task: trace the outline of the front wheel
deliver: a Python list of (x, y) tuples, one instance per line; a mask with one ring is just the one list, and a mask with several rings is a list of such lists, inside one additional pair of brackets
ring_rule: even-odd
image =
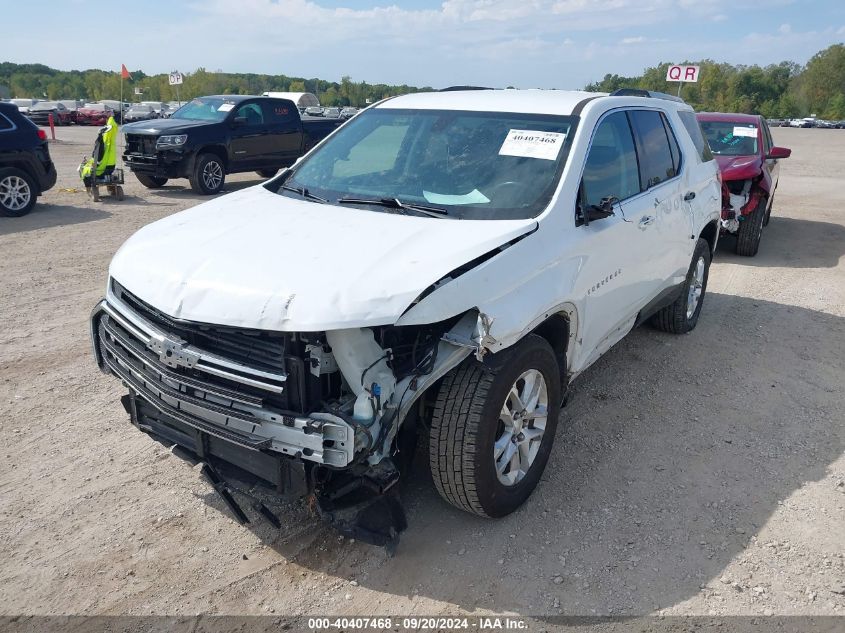
[(15, 168), (0, 169), (0, 215), (12, 217), (19, 217), (28, 214), (35, 205), (37, 194), (33, 179), (25, 172)]
[(222, 160), (216, 154), (208, 153), (204, 153), (199, 155), (196, 161), (193, 172), (189, 178), (192, 189), (197, 193), (205, 195), (210, 195), (218, 193), (223, 187), (225, 180), (225, 169)]
[(515, 346), (496, 355), (491, 366), (469, 359), (445, 376), (439, 390), (431, 423), (429, 462), (436, 489), (445, 500), (462, 510), (486, 517), (501, 517), (513, 512), (528, 498), (537, 485), (548, 460), (555, 435), (561, 398), (560, 372), (554, 351), (545, 339), (530, 334)]
[(696, 246), (690, 267), (679, 297), (671, 304), (663, 308), (652, 317), (651, 322), (656, 329), (675, 334), (683, 334), (691, 331), (696, 327), (703, 304), (708, 279), (711, 260), (710, 244), (705, 240), (699, 237)]
[(759, 250), (766, 213), (766, 198), (761, 198), (754, 211), (741, 222), (737, 231), (735, 251), (737, 255), (744, 256), (755, 256)]

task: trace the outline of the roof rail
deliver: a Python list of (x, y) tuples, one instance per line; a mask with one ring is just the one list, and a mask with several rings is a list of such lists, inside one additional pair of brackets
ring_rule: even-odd
[(466, 85), (464, 86), (452, 86), (444, 88), (439, 90), (439, 92), (462, 91), (485, 90), (494, 90), (494, 88), (478, 86), (470, 86)]
[(612, 92), (609, 96), (633, 96), (655, 98), (684, 103), (686, 103), (682, 98), (662, 92), (652, 91), (634, 88), (621, 88)]

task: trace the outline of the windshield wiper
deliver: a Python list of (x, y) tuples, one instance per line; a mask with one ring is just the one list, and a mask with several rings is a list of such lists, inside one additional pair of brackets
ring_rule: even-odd
[(340, 204), (365, 204), (376, 205), (394, 209), (416, 211), (432, 217), (442, 217), (448, 215), (448, 211), (442, 208), (400, 201), (398, 198), (385, 198), (373, 199), (350, 197), (341, 197), (336, 202)]
[(296, 187), (284, 184), (280, 187), (282, 189), (296, 193), (307, 199), (325, 203), (329, 201), (327, 199), (319, 196), (310, 192), (307, 188), (303, 187)]

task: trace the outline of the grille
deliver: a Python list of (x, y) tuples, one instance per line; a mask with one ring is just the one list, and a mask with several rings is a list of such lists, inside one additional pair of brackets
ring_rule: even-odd
[(131, 294), (118, 283), (113, 281), (113, 289), (116, 295), (137, 314), (162, 330), (175, 335), (201, 349), (240, 363), (271, 372), (285, 372), (285, 352), (289, 336), (279, 333), (187, 323), (175, 320)]
[(135, 154), (147, 156), (156, 156), (156, 145), (157, 137), (151, 136), (126, 134), (126, 153), (131, 154)]

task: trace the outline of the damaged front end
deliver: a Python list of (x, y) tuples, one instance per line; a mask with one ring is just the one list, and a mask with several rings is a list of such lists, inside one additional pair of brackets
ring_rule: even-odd
[(165, 443), (178, 445), (194, 459), (210, 465), (205, 472), (239, 521), (245, 520), (221, 473), (232, 466), (274, 488), (278, 494), (287, 498), (314, 495), (319, 514), (343, 532), (367, 542), (393, 547), (406, 524), (395, 485), (413, 450), (414, 426), (420, 395), (473, 352), (482, 357), (489, 338), (489, 319), (475, 311), (439, 323), (417, 326), (377, 326), (318, 332), (274, 332), (197, 323), (171, 318), (111, 280), (107, 297), (92, 312), (91, 335), (99, 368), (120, 378), (130, 391), (123, 401), (134, 425)]
[(767, 195), (766, 191), (760, 186), (760, 178), (748, 178), (744, 179), (724, 181), (722, 185), (722, 208), (720, 224), (723, 232), (736, 233), (739, 229), (740, 223), (746, 220), (757, 208), (760, 203)]

